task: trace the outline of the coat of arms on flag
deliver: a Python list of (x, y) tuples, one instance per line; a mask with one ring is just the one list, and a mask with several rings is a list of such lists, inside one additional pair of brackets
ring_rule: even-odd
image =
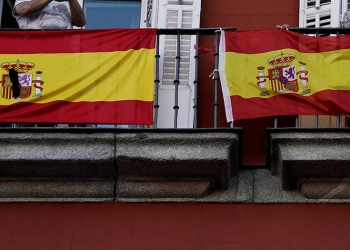
[[(261, 90), (260, 96), (270, 96), (270, 90), (278, 92), (298, 92), (299, 88), (297, 76), (299, 75), (299, 78), (301, 81), (303, 89), (301, 93), (303, 95), (309, 94), (312, 92), (307, 85), (308, 79), (306, 76), (309, 73), (306, 69), (306, 63), (300, 62), (299, 61), (300, 67), (299, 71), (297, 71), (297, 66), (293, 62), (296, 58), (296, 56), (291, 54), (284, 54), (282, 51), (281, 54), (268, 60), (268, 64), (273, 67), (268, 69), (268, 75), (266, 76), (264, 72), (266, 67), (262, 66), (257, 67), (258, 71), (258, 76), (256, 77), (259, 81), (257, 83)], [(265, 78), (269, 79), (269, 84), (267, 85), (265, 84), (266, 80)]]
[[(36, 77), (34, 80), (32, 71), (36, 65), (34, 63), (21, 61), (19, 60), (15, 60), (17, 61), (5, 62), (1, 63), (1, 68), (7, 72), (2, 75), (1, 82), (1, 97), (5, 99), (26, 99), (32, 95), (32, 87), (36, 88), (33, 97), (42, 97), (41, 91), (43, 90), (42, 85), (45, 83), (41, 80), (43, 71), (35, 71)], [(12, 68), (17, 72), (18, 76), (19, 88), (20, 92), (17, 98), (14, 97), (13, 92), (13, 83), (10, 78), (9, 72)]]

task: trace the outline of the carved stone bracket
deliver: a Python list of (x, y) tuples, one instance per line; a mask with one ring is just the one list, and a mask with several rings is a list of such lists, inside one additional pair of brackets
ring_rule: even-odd
[(271, 168), (272, 174), (278, 176), (281, 181), (283, 190), (301, 190), (304, 197), (315, 199), (350, 199), (350, 194), (348, 185), (350, 174), (350, 130), (342, 128), (323, 129), (300, 129), (297, 128), (293, 129), (269, 129), (267, 138), (268, 164)]

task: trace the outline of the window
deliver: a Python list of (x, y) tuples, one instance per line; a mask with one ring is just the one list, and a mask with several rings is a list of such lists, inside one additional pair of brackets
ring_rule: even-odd
[(87, 23), (85, 27), (86, 29), (105, 28), (140, 28), (141, 4), (141, 0), (137, 1), (115, 1), (93, 0), (84, 0), (84, 11), (86, 15)]
[[(160, 64), (159, 75), (160, 79), (158, 99), (159, 105), (157, 125), (158, 128), (172, 128), (174, 125), (173, 109), (175, 88), (174, 81), (176, 73), (176, 63), (175, 59), (176, 55), (177, 39), (176, 35), (165, 35), (160, 37), (159, 45), (160, 55)], [(195, 49), (196, 37), (193, 35), (180, 35), (180, 53), (181, 59), (179, 65), (179, 79), (180, 83), (178, 87), (178, 106), (182, 107), (178, 110), (177, 124), (177, 128), (192, 128), (193, 126), (195, 85), (194, 83), (195, 77)], [(200, 25), (200, 20), (201, 0), (160, 0), (153, 6), (154, 10), (153, 12), (158, 14), (154, 24), (159, 28), (181, 28), (185, 29), (198, 28)]]
[(300, 17), (299, 26), (302, 27), (312, 28), (323, 27), (321, 28), (328, 27), (339, 27), (340, 25), (341, 5), (342, 7), (341, 1), (337, 0), (300, 0)]

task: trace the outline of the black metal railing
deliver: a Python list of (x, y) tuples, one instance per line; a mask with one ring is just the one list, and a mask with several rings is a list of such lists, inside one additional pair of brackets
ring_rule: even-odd
[(194, 79), (193, 83), (194, 87), (194, 94), (193, 107), (194, 111), (193, 120), (193, 128), (197, 128), (198, 124), (198, 87), (199, 79), (198, 81), (199, 63), (199, 37), (202, 35), (208, 35), (215, 36), (214, 70), (213, 72), (214, 90), (214, 115), (213, 127), (217, 129), (218, 119), (218, 93), (219, 76), (218, 72), (219, 56), (219, 35), (222, 30), (237, 30), (231, 27), (229, 28), (209, 28), (187, 29), (158, 29), (157, 32), (156, 59), (155, 91), (154, 112), (154, 124), (157, 125), (158, 119), (158, 112), (159, 106), (158, 99), (160, 79), (159, 72), (159, 62), (160, 58), (159, 49), (159, 37), (163, 35), (176, 35), (176, 49), (175, 56), (174, 93), (174, 104), (173, 108), (174, 112), (174, 128), (178, 128), (179, 92), (179, 86), (181, 82), (179, 78), (180, 63), (181, 59), (180, 52), (180, 35), (191, 35), (195, 36), (195, 43), (197, 46), (195, 47), (194, 64), (195, 65), (194, 72)]

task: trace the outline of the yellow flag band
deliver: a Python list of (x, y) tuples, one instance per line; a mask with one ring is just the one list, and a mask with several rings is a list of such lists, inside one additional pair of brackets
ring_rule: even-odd
[[(323, 90), (350, 90), (350, 74), (348, 74), (349, 65), (349, 61), (343, 59), (345, 55), (350, 55), (350, 49), (327, 52), (308, 54), (289, 49), (278, 50), (259, 54), (243, 54), (232, 52), (226, 52), (226, 74), (230, 95), (238, 95), (244, 98), (260, 97), (265, 98), (269, 98), (278, 95), (289, 93), (303, 93), (303, 84), (309, 87), (311, 91), (306, 95), (311, 95)], [(279, 67), (274, 67), (269, 64), (269, 60), (280, 57), (281, 53), (284, 55), (292, 55), (296, 58), (287, 65), (282, 65)], [(260, 96), (262, 87), (270, 92), (270, 95)], [(287, 83), (283, 83), (284, 76)], [(288, 88), (288, 81), (290, 86)], [(283, 91), (285, 89), (290, 91)]]
[[(27, 72), (23, 72), (19, 71), (19, 78), (23, 79), (22, 83), (27, 79), (29, 84), (21, 84), (25, 87), (31, 87), (30, 91), (34, 93), (38, 90), (37, 86), (43, 89), (40, 92), (42, 98), (23, 98), (23, 101), (37, 103), (45, 103), (58, 100), (62, 100), (75, 102), (86, 101), (92, 102), (96, 101), (135, 100), (149, 101), (153, 100), (153, 75), (154, 65), (147, 63), (154, 60), (154, 50), (146, 49), (125, 51), (97, 53), (77, 53), (32, 55), (3, 55), (1, 60), (5, 62), (17, 59), (28, 62), (35, 61), (35, 67)], [(13, 103), (13, 100), (2, 98), (1, 102), (3, 105)], [(36, 84), (34, 81), (39, 78), (42, 83)], [(135, 74), (135, 72), (147, 72), (147, 74)], [(138, 64), (135, 64), (136, 59), (141, 60)], [(3, 76), (5, 82), (8, 74)], [(35, 80), (30, 83), (30, 79)]]

